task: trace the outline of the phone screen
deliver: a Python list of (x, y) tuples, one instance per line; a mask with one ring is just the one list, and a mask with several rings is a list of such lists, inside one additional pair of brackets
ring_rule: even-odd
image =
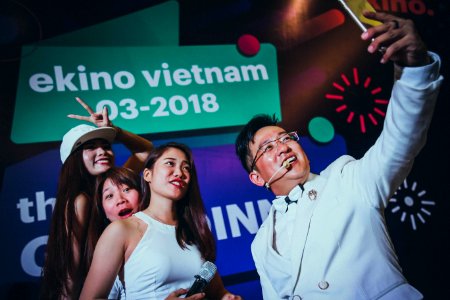
[(367, 26), (376, 26), (382, 24), (382, 23), (378, 21), (365, 18), (362, 11), (375, 11), (372, 5), (366, 0), (338, 0), (339, 2), (352, 18), (361, 29), (363, 32), (367, 31)]

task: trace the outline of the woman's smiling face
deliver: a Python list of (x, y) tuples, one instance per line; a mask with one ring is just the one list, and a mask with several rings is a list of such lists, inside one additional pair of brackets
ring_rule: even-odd
[(100, 174), (106, 171), (114, 165), (114, 154), (111, 147), (111, 144), (105, 140), (101, 139), (95, 139), (85, 143), (82, 147), (83, 155), (83, 162), (86, 168), (90, 174), (95, 176)]
[(178, 200), (184, 197), (188, 189), (191, 177), (190, 170), (191, 172), (191, 166), (184, 152), (176, 148), (168, 148), (157, 160), (151, 170), (147, 168), (144, 172), (144, 178), (149, 183), (151, 191), (151, 197), (158, 196), (173, 200)]

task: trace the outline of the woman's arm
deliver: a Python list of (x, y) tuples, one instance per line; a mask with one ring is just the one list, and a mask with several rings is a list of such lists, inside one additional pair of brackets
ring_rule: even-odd
[[(88, 222), (88, 217), (90, 209), (90, 199), (85, 194), (81, 193), (75, 197), (73, 205), (74, 213), (74, 218), (69, 218), (69, 211), (68, 202), (66, 202), (64, 221), (66, 225), (65, 229), (69, 235), (70, 239), (69, 241), (71, 249), (71, 254), (67, 254), (67, 259), (71, 261), (66, 263), (65, 273), (67, 273), (67, 279), (64, 285), (62, 286), (64, 295), (71, 295), (74, 288), (78, 288), (81, 283), (75, 280), (74, 282), (74, 276), (77, 272), (80, 266), (81, 254), (85, 239), (85, 233)], [(69, 265), (72, 265), (72, 270), (70, 269)], [(56, 240), (56, 235), (52, 237)], [(71, 221), (71, 224), (67, 223)], [(54, 255), (58, 255), (56, 252)]]
[[(72, 245), (73, 261), (77, 269), (80, 262), (80, 242), (83, 243), (83, 234), (88, 223), (88, 217), (90, 209), (90, 200), (86, 195), (82, 193), (77, 196), (74, 201), (74, 205), (76, 221), (76, 224), (73, 224), (72, 227), (74, 231), (72, 237), (71, 243)], [(66, 214), (66, 220), (68, 219)], [(66, 212), (67, 215), (67, 209)]]
[(111, 126), (116, 129), (116, 140), (120, 141), (125, 147), (130, 150), (131, 154), (130, 156), (123, 166), (131, 169), (138, 173), (142, 171), (147, 158), (153, 148), (153, 144), (148, 140), (130, 132), (120, 128), (116, 126)]
[(95, 249), (93, 259), (80, 296), (80, 299), (107, 299), (116, 277), (124, 263), (124, 255), (127, 241), (128, 231), (127, 227), (123, 221), (115, 221), (108, 226), (100, 237)]
[(85, 103), (82, 99), (76, 97), (76, 99), (80, 104), (89, 114), (89, 116), (84, 116), (72, 114), (67, 115), (70, 118), (90, 122), (99, 127), (112, 127), (116, 129), (116, 140), (120, 141), (131, 153), (131, 155), (123, 166), (129, 168), (139, 173), (143, 170), (144, 164), (149, 154), (153, 148), (153, 144), (148, 140), (130, 132), (113, 125), (108, 116), (108, 112), (106, 107), (103, 108), (102, 112), (94, 112), (90, 106)]

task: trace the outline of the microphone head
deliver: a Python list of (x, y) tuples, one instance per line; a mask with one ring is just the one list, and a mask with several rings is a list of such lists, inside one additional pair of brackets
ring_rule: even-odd
[(200, 270), (198, 275), (208, 282), (210, 282), (214, 276), (217, 270), (217, 268), (215, 264), (209, 261), (205, 261), (207, 262), (204, 262)]
[(282, 165), (284, 168), (289, 168), (291, 164), (291, 162), (295, 160), (295, 157), (290, 157), (290, 158), (284, 161)]

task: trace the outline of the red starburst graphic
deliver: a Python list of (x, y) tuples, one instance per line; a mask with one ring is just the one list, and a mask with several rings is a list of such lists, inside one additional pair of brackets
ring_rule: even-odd
[(343, 83), (333, 82), (333, 87), (339, 92), (332, 94), (326, 94), (324, 98), (331, 100), (341, 102), (335, 110), (338, 113), (347, 114), (346, 121), (349, 125), (354, 122), (359, 124), (359, 128), (362, 134), (366, 133), (367, 129), (366, 127), (368, 122), (374, 126), (378, 125), (382, 122), (378, 119), (384, 119), (386, 107), (390, 100), (382, 99), (380, 93), (383, 91), (381, 87), (371, 88), (372, 78), (369, 76), (362, 80), (359, 75), (357, 68), (353, 68), (352, 78), (350, 79), (344, 74), (340, 74)]

